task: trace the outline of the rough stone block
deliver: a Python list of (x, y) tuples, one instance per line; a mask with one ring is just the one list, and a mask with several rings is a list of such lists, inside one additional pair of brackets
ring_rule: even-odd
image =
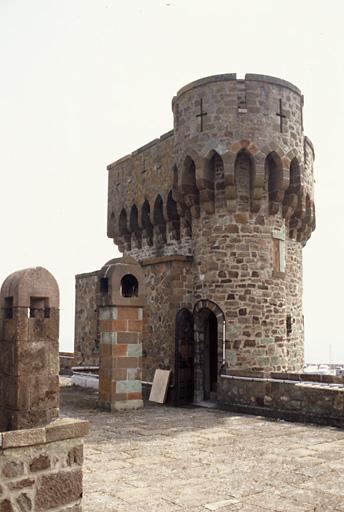
[(22, 493), (16, 498), (16, 502), (19, 508), (20, 512), (30, 512), (32, 509), (32, 501), (31, 497), (27, 494), (26, 493)]
[(46, 438), (47, 442), (57, 441), (59, 440), (83, 437), (87, 435), (89, 431), (89, 422), (81, 420), (64, 419), (60, 419), (46, 426)]
[(15, 510), (12, 505), (11, 501), (9, 499), (5, 499), (0, 501), (0, 512), (15, 512)]
[(51, 464), (49, 456), (41, 454), (39, 456), (32, 459), (29, 466), (31, 472), (35, 472), (45, 470), (49, 468), (50, 468)]
[(19, 477), (23, 475), (24, 473), (24, 466), (23, 462), (16, 460), (9, 460), (9, 461), (5, 463), (2, 469), (2, 473), (3, 477), (8, 478)]
[(33, 429), (20, 430), (14, 431), (4, 432), (2, 435), (2, 448), (5, 449), (13, 447), (21, 447), (34, 445), (38, 444), (45, 443), (46, 439), (45, 430), (44, 428), (35, 428)]
[(82, 473), (80, 469), (77, 470), (65, 471), (55, 474), (44, 475), (40, 477), (35, 498), (35, 507), (37, 511), (44, 511), (48, 509), (60, 507), (76, 501), (82, 498)]

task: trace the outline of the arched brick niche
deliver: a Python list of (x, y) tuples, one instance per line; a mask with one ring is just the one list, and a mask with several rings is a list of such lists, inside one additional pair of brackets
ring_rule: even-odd
[(59, 358), (58, 346), (59, 330), (59, 290), (56, 280), (49, 271), (41, 267), (37, 267), (18, 271), (7, 277), (2, 286), (0, 294), (0, 430), (13, 430), (41, 426), (46, 424), (58, 417), (59, 395), (59, 384), (58, 380)]
[(104, 266), (99, 273), (97, 298), (100, 347), (99, 402), (101, 407), (107, 410), (129, 409), (143, 407), (142, 396), (141, 373), (143, 316), (144, 297), (145, 293), (144, 276), (141, 266), (131, 257), (127, 256), (119, 259), (113, 260)]

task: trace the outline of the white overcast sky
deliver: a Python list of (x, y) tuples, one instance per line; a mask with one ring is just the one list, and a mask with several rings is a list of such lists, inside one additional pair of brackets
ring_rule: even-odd
[(343, 1), (337, 0), (246, 0), (241, 2), (225, 0), (0, 0), (0, 218), (1, 234), (0, 257), (0, 282), (12, 271), (31, 266), (44, 266), (53, 273), (59, 282), (61, 294), (61, 349), (73, 350), (74, 326), (74, 274), (99, 269), (105, 261), (119, 253), (106, 235), (107, 179), (106, 165), (172, 128), (171, 99), (179, 88), (192, 80), (213, 74), (235, 72), (242, 78), (246, 72), (273, 75), (290, 81), (300, 87), (305, 97), (304, 121), (306, 133), (314, 143), (316, 154), (315, 160), (317, 228), (304, 251), (304, 306), (306, 330), (306, 360), (327, 362), (332, 351), (332, 360), (344, 362), (343, 309), (344, 280), (343, 275), (343, 177), (344, 73)]

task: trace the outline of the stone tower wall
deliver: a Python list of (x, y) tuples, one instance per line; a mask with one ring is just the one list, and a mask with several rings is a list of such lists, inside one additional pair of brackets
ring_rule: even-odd
[(98, 271), (76, 275), (75, 292), (75, 325), (74, 348), (74, 365), (91, 366), (99, 366), (99, 343), (98, 320), (98, 314), (96, 298), (98, 279)]
[(146, 294), (142, 368), (144, 381), (152, 381), (155, 369), (173, 369), (175, 360), (175, 323), (177, 312), (184, 307), (191, 310), (193, 306), (193, 296), (192, 261), (190, 257), (181, 258), (165, 257), (145, 261), (143, 265), (146, 282)]
[[(156, 336), (159, 347), (167, 336), (169, 345), (173, 346), (174, 291), (170, 285), (160, 297), (162, 285), (149, 262), (153, 259), (176, 255), (193, 258), (187, 277), (191, 285), (183, 284), (183, 293), (176, 307), (193, 308), (199, 299), (210, 299), (224, 312), (226, 325), (226, 360), (232, 367), (262, 370), (301, 370), (303, 361), (302, 268), (302, 248), (315, 226), (313, 184), (313, 146), (303, 133), (302, 117), (303, 97), (296, 87), (286, 81), (260, 75), (246, 75), (245, 80), (237, 80), (235, 75), (219, 75), (194, 82), (179, 91), (173, 100), (174, 130), (108, 167), (109, 175), (108, 234), (122, 251), (135, 257), (144, 267), (146, 276), (148, 317), (143, 346), (153, 343), (149, 329), (160, 333)], [(153, 354), (159, 350), (152, 346), (147, 357), (152, 357), (154, 366), (164, 365), (164, 355)], [(159, 317), (169, 320), (159, 324)], [(219, 362), (223, 350), (219, 345)]]

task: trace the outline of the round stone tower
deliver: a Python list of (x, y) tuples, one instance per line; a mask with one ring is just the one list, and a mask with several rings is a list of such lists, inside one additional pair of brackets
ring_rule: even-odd
[[(302, 113), (303, 97), (298, 88), (283, 80), (266, 76), (248, 74), (240, 81), (235, 74), (224, 74), (201, 79), (182, 88), (173, 99), (174, 130), (108, 167), (109, 181), (108, 233), (124, 252), (132, 254), (144, 267), (146, 278), (146, 328), (143, 343), (151, 360), (161, 358), (165, 367), (173, 367), (178, 347), (177, 332), (184, 332), (176, 320), (180, 312), (193, 323), (194, 357), (195, 390), (200, 389), (206, 380), (214, 379), (220, 367), (226, 365), (236, 369), (276, 371), (301, 371), (303, 366), (302, 249), (315, 226), (313, 187), (313, 145), (303, 133)], [(209, 351), (212, 330), (216, 331), (216, 356)], [(161, 340), (170, 339), (170, 351)], [(209, 363), (215, 357), (218, 363)]]
[(297, 87), (285, 81), (267, 76), (247, 74), (244, 80), (237, 80), (235, 75), (227, 74), (202, 79), (183, 87), (173, 100), (174, 126), (174, 151), (178, 173), (174, 193), (181, 215), (190, 216), (193, 243), (195, 300), (207, 298), (219, 305), (227, 320), (227, 334), (226, 360), (233, 367), (284, 370), (303, 370), (302, 249), (315, 226), (313, 191), (313, 146), (304, 136), (302, 117), (303, 97)]

